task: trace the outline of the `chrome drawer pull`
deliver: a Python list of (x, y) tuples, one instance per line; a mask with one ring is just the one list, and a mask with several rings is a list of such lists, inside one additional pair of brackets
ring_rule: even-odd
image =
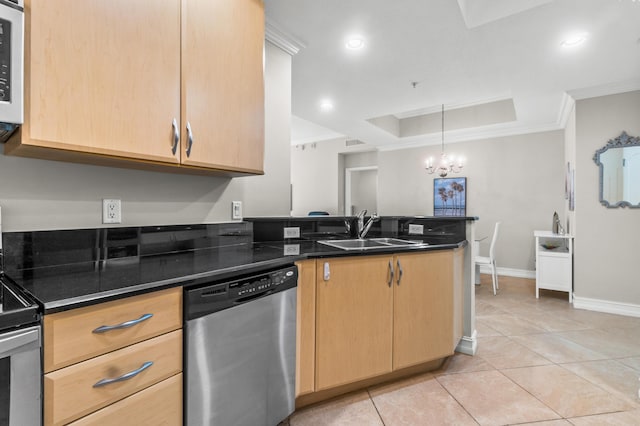
[(388, 286), (391, 287), (394, 280), (394, 270), (393, 265), (391, 260), (389, 260), (389, 264), (388, 265), (390, 274), (389, 275)]
[(115, 325), (110, 326), (104, 325), (97, 328), (93, 330), (93, 333), (103, 333), (108, 331), (127, 328), (131, 327), (151, 318), (154, 314), (143, 314), (140, 318), (128, 321)]
[(399, 287), (403, 274), (403, 270), (399, 258), (397, 261), (397, 265), (399, 273), (398, 274), (397, 284)]
[(143, 362), (142, 366), (137, 369), (123, 375), (119, 377), (111, 379), (103, 379), (97, 382), (92, 386), (95, 388), (105, 386), (114, 383), (123, 381), (128, 380), (136, 376), (154, 364), (152, 363), (154, 362), (148, 361), (144, 363)]

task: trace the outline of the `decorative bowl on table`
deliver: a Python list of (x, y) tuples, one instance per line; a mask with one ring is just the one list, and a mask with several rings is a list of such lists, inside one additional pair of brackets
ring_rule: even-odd
[(547, 250), (552, 250), (557, 248), (561, 245), (558, 244), (548, 243), (544, 243), (540, 246)]

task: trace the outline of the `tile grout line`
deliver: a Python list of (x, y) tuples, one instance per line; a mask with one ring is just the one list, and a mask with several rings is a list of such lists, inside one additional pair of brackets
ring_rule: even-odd
[(481, 425), (481, 424), (477, 418), (470, 413), (467, 409), (439, 380), (437, 375), (433, 375), (434, 378), (441, 388), (447, 392), (451, 397), (470, 417), (477, 425)]
[(387, 426), (386, 425), (376, 404), (372, 396), (371, 395), (370, 390), (368, 387), (366, 390), (367, 394), (373, 405), (375, 410), (378, 415), (383, 426)]
[[(548, 405), (543, 401), (535, 395), (502, 372), (502, 370), (497, 369), (495, 370), (508, 380), (510, 381), (525, 392), (530, 395), (538, 401), (544, 406), (559, 416), (559, 419), (555, 419), (557, 420), (562, 419), (567, 420), (567, 418)], [(518, 367), (521, 368), (530, 368), (528, 367)]]

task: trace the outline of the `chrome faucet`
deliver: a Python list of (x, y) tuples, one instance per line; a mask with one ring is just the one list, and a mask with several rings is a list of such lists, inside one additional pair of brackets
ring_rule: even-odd
[[(363, 239), (366, 235), (370, 229), (374, 222), (378, 221), (379, 217), (377, 213), (373, 213), (367, 222), (364, 225), (364, 214), (358, 214), (358, 238)], [(365, 215), (367, 210), (364, 210)]]
[(359, 212), (356, 216), (357, 220), (357, 228), (356, 226), (357, 236), (361, 239), (360, 234), (364, 227), (364, 217), (368, 211), (365, 209)]

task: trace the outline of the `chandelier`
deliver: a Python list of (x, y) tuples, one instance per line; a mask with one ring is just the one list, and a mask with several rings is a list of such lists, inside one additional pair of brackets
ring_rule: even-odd
[(441, 177), (446, 177), (450, 172), (454, 173), (458, 173), (463, 169), (463, 157), (447, 156), (444, 150), (444, 104), (442, 104), (441, 121), (442, 119), (441, 155), (439, 164), (434, 165), (433, 157), (430, 157), (426, 162), (425, 168), (429, 174), (437, 173)]

